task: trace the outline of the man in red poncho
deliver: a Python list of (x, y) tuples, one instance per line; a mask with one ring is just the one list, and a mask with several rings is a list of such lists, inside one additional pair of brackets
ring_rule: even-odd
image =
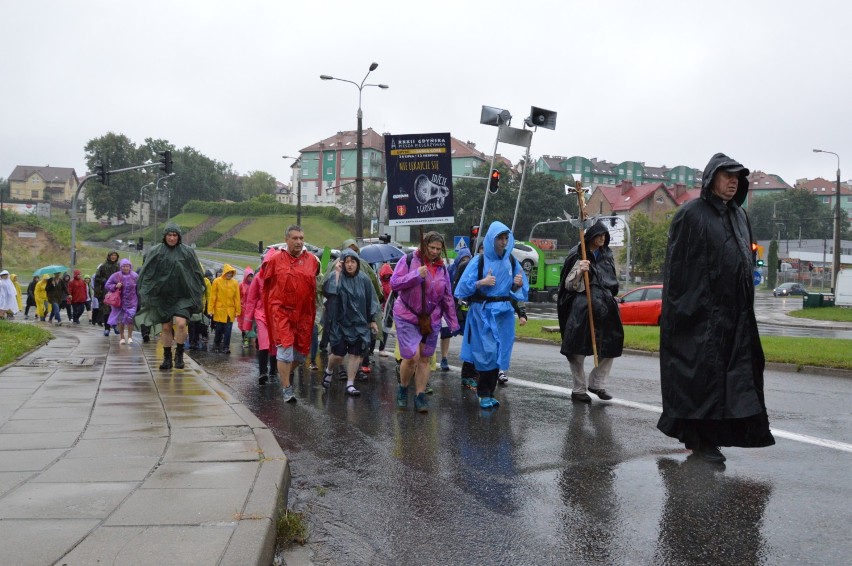
[(290, 379), (290, 372), (293, 362), (303, 363), (309, 352), (316, 308), (316, 274), (319, 266), (317, 258), (304, 248), (304, 232), (300, 226), (290, 225), (286, 232), (286, 249), (276, 253), (271, 251), (265, 259), (259, 276), (264, 280), (263, 294), (270, 342), (277, 347), (277, 365), (283, 388), (284, 402), (296, 402)]

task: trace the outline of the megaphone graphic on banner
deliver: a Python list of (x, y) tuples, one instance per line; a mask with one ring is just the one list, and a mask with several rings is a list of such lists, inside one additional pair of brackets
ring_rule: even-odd
[(425, 204), (432, 200), (437, 200), (438, 207), (442, 208), (446, 197), (449, 193), (449, 188), (433, 183), (424, 173), (416, 177), (414, 191), (416, 200), (421, 204)]

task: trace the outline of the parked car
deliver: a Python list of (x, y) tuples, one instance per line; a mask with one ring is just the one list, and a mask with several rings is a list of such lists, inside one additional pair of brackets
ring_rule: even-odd
[(802, 284), (794, 282), (788, 282), (780, 285), (773, 290), (773, 296), (778, 297), (783, 297), (795, 295), (803, 295), (807, 294), (807, 291)]
[(662, 305), (662, 285), (652, 285), (637, 288), (623, 295), (618, 301), (622, 323), (626, 325), (659, 325)]
[(529, 273), (537, 264), (539, 256), (537, 251), (530, 245), (520, 242), (515, 242), (512, 254), (521, 265), (525, 272)]

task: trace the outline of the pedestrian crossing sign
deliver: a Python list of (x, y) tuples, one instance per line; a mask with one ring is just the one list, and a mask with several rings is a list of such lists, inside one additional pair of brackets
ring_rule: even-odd
[(465, 236), (454, 236), (454, 248), (456, 252), (457, 252), (463, 249), (470, 249), (469, 238)]

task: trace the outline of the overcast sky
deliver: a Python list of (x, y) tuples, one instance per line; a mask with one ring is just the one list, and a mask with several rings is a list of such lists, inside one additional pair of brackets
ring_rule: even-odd
[[(367, 82), (389, 84), (390, 90), (363, 89), (364, 127), (396, 134), (446, 132), (491, 154), (497, 129), (478, 124), (482, 104), (509, 109), (520, 128), (531, 104), (558, 112), (556, 131), (540, 130), (533, 136), (531, 155), (581, 155), (616, 162), (632, 160), (654, 165), (703, 167), (714, 152), (724, 151), (750, 168), (778, 174), (791, 184), (801, 177), (835, 179), (835, 156), (813, 154), (812, 147), (840, 153), (843, 180), (852, 178), (852, 32), (852, 4), (839, 0), (691, 1), (459, 0), (400, 1), (192, 0), (0, 0), (3, 28), (0, 34), (0, 177), (8, 177), (17, 164), (73, 167), (83, 175), (85, 142), (113, 130), (140, 144), (148, 137), (167, 139), (179, 148), (189, 146), (244, 173), (261, 169), (289, 183), (291, 161), (280, 158), (342, 130), (355, 130), (359, 91), (352, 84), (318, 79), (324, 73), (360, 82), (373, 61), (380, 63)], [(501, 144), (497, 151), (517, 162), (522, 148)]]

